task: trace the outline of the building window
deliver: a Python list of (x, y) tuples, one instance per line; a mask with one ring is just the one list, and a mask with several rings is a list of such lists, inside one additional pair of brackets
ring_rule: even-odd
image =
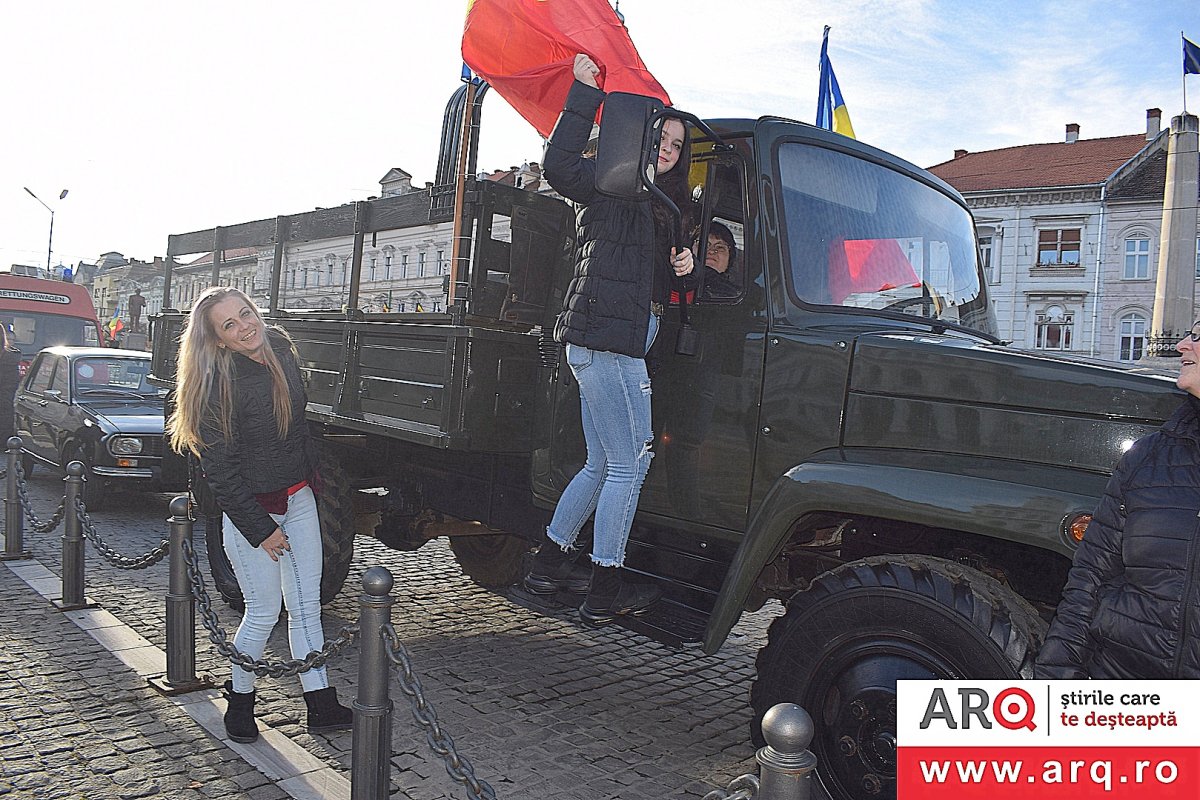
[(989, 283), (994, 284), (999, 282), (1000, 278), (998, 266), (993, 264), (993, 236), (982, 236), (979, 240), (980, 259), (985, 278)]
[(1144, 236), (1135, 236), (1125, 239), (1125, 256), (1123, 277), (1127, 280), (1150, 278), (1149, 265), (1150, 242), (1149, 238)]
[(1067, 311), (1060, 306), (1053, 305), (1037, 315), (1036, 322), (1036, 348), (1047, 350), (1068, 350), (1072, 349), (1073, 327), (1073, 313)]
[[(407, 254), (402, 254), (401, 259), (401, 278), (408, 278), (409, 257)], [(1198, 263), (1200, 263), (1200, 257), (1198, 257)]]
[(1122, 361), (1136, 361), (1141, 358), (1145, 350), (1147, 339), (1146, 333), (1147, 325), (1147, 318), (1139, 312), (1131, 312), (1121, 317), (1119, 321), (1119, 329), (1118, 358)]
[(327, 268), (326, 272), (327, 278), (327, 284), (332, 285), (334, 281), (334, 265), (335, 257), (330, 255), (327, 259)]
[(391, 270), (392, 264), (392, 254), (388, 251), (384, 256), (384, 276), (385, 280), (390, 280), (392, 276)]
[(448, 264), (445, 259), (443, 250), (437, 250), (437, 264), (438, 274), (448, 274)]
[(1080, 260), (1081, 228), (1041, 230), (1038, 236), (1038, 266), (1079, 266)]
[(418, 254), (417, 277), (424, 276), (425, 272), (425, 252), (421, 252)]

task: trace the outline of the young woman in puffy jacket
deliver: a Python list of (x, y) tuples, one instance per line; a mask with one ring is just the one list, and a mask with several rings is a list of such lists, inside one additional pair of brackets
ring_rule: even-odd
[[(286, 604), (292, 657), (300, 659), (324, 646), (320, 601), (322, 542), (313, 488), (316, 466), (313, 443), (304, 416), (307, 401), (292, 341), (284, 331), (267, 327), (256, 306), (242, 291), (229, 287), (211, 287), (196, 300), (181, 338), (177, 370), (176, 406), (168, 425), (171, 446), (177, 451), (196, 453), (223, 514), (223, 544), (245, 599), (246, 610), (233, 642), (239, 652), (260, 659), (280, 613), (281, 600)], [(323, 667), (301, 673), (310, 733), (350, 729), (353, 712), (339, 704)], [(253, 717), (255, 674), (235, 665), (224, 692), (229, 706), (224, 718), (227, 735), (236, 742), (252, 742), (259, 734)]]
[(1138, 440), (1120, 460), (1075, 556), (1063, 596), (1035, 665), (1035, 676), (1044, 679), (1200, 679), (1200, 321), (1176, 346), (1182, 357), (1177, 385), (1189, 395), (1160, 430)]
[[(600, 195), (595, 186), (595, 162), (583, 156), (604, 93), (598, 88), (599, 69), (588, 55), (578, 54), (573, 66), (575, 80), (547, 146), (543, 172), (553, 189), (580, 206), (577, 219), (579, 259), (554, 331), (556, 340), (566, 344), (566, 359), (579, 385), (587, 460), (563, 492), (547, 531), (550, 541), (542, 546), (524, 583), (531, 592), (548, 593), (571, 586), (571, 553), (583, 524), (595, 513), (590, 589), (579, 613), (586, 625), (604, 625), (619, 615), (642, 612), (659, 597), (657, 588), (622, 581), (620, 570), (640, 491), (652, 458), (651, 399), (645, 356), (657, 333), (660, 316), (669, 296), (671, 276), (691, 274), (694, 260), (689, 248), (676, 249), (673, 215), (657, 200), (627, 200)], [(655, 184), (681, 208), (688, 206), (689, 136), (683, 121), (668, 117), (663, 123), (656, 165)]]

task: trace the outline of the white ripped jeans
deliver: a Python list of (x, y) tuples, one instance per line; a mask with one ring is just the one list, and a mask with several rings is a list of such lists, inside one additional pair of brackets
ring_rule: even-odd
[[(223, 515), (223, 547), (232, 565), (245, 601), (246, 611), (232, 642), (239, 651), (255, 659), (261, 658), (284, 603), (288, 612), (288, 631), (292, 658), (301, 659), (324, 646), (324, 636), (321, 621), (320, 589), (323, 553), (316, 502), (311, 488), (307, 486), (289, 497), (287, 513), (272, 516), (287, 536), (290, 551), (284, 551), (276, 562), (260, 547), (252, 546), (234, 525), (228, 516)], [(329, 686), (325, 668), (321, 667), (300, 674), (304, 692), (322, 689)], [(233, 691), (246, 694), (253, 690), (255, 677), (253, 673), (235, 665), (232, 670)]]

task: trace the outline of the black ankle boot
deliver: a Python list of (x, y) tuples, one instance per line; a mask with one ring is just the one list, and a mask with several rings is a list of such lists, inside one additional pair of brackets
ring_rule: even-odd
[(618, 615), (641, 615), (661, 597), (661, 590), (650, 584), (629, 583), (622, 580), (620, 567), (604, 567), (593, 565), (592, 584), (584, 603), (580, 608), (581, 621), (587, 626), (597, 627), (613, 622)]
[(311, 733), (319, 733), (351, 730), (353, 726), (353, 713), (351, 709), (341, 705), (338, 701), (335, 687), (328, 687), (323, 689), (305, 692), (304, 697), (307, 708), (307, 730)]
[(259, 732), (254, 719), (255, 692), (243, 693), (235, 692), (231, 681), (226, 681), (224, 685), (224, 696), (228, 703), (227, 710), (224, 716), (224, 724), (227, 736), (232, 741), (242, 743), (252, 743), (259, 737)]
[(565, 552), (556, 543), (548, 540), (541, 547), (534, 557), (530, 570), (523, 580), (523, 587), (531, 593), (544, 595), (553, 594), (562, 591), (577, 594), (587, 592), (590, 584), (591, 573), (586, 564), (576, 563), (577, 552)]

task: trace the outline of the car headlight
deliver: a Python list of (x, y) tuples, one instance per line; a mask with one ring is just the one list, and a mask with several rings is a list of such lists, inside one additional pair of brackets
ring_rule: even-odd
[(135, 455), (141, 453), (143, 448), (142, 441), (136, 437), (119, 436), (113, 438), (110, 442), (109, 446), (112, 453), (116, 455)]

